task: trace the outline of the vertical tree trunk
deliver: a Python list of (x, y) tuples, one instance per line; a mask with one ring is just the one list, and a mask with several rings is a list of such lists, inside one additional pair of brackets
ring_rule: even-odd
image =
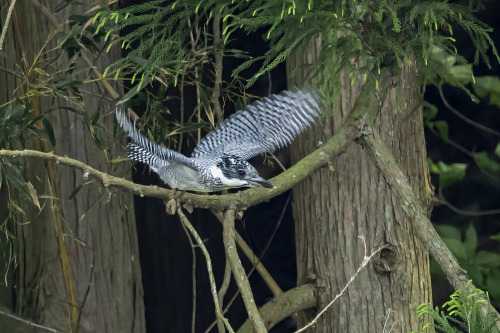
[[(74, 331), (85, 332), (145, 332), (145, 325), (142, 284), (132, 195), (119, 192), (112, 192), (93, 182), (89, 182), (79, 171), (63, 166), (45, 163), (41, 160), (30, 159), (21, 162), (30, 182), (34, 185), (40, 198), (41, 210), (26, 202), (22, 206), (24, 213), (17, 222), (30, 222), (16, 224), (15, 232), (19, 245), (19, 264), (15, 280), (16, 310), (19, 315), (64, 332)], [(109, 130), (101, 130), (105, 151), (98, 147), (80, 116), (63, 108), (68, 106), (78, 109), (76, 105), (51, 96), (30, 98), (32, 115), (38, 109), (49, 119), (55, 131), (56, 145), (36, 140), (29, 145), (34, 149), (41, 149), (45, 145), (57, 154), (74, 158), (102, 171), (121, 177), (129, 176), (127, 164), (113, 164), (109, 162), (123, 150), (113, 137), (113, 116), (108, 116), (102, 121)], [(71, 14), (80, 14), (91, 8), (93, 1), (86, 1), (89, 5), (69, 6), (55, 15), (53, 8), (59, 3), (52, 1), (40, 1), (57, 20), (52, 20), (30, 1), (18, 1), (15, 8), (17, 14), (10, 26), (4, 48), (10, 57), (0, 59), (4, 68), (19, 71), (30, 67), (56, 24), (63, 24)], [(85, 85), (81, 107), (91, 116), (99, 109), (102, 117), (110, 111), (110, 103), (100, 96), (107, 94), (99, 83)], [(44, 65), (43, 70), (52, 73), (63, 68), (68, 58), (67, 53), (59, 58), (60, 50), (55, 50), (57, 39), (53, 38), (43, 52), (35, 67)], [(1, 101), (5, 102), (19, 95), (14, 90), (22, 81), (7, 73), (0, 71)], [(119, 50), (113, 49), (108, 53), (104, 53), (97, 59), (92, 58), (95, 66), (101, 70), (119, 57)], [(84, 73), (77, 77), (66, 73), (59, 74), (61, 79), (86, 80), (91, 71), (82, 60), (74, 71)], [(82, 190), (70, 200), (71, 193), (82, 183)], [(22, 49), (26, 50), (26, 65), (22, 60)], [(33, 70), (31, 75), (37, 75)]]
[[(311, 332), (388, 332), (393, 324), (395, 332), (408, 332), (421, 329), (422, 324), (416, 316), (417, 305), (431, 300), (431, 286), (428, 255), (415, 235), (410, 221), (403, 213), (384, 180), (368, 156), (359, 145), (352, 143), (346, 152), (332, 161), (334, 171), (325, 168), (294, 188), (294, 215), (296, 223), (296, 244), (299, 285), (312, 280), (321, 288), (318, 298), (318, 309), (322, 309), (346, 284), (362, 262), (364, 254), (363, 242), (357, 236), (364, 236), (369, 254), (382, 245), (389, 244), (367, 267), (348, 288), (346, 296), (339, 299), (332, 308), (323, 315)], [(386, 144), (407, 176), (424, 207), (429, 207), (430, 188), (421, 111), (419, 103), (415, 68), (404, 66), (399, 77), (391, 77), (396, 84), (390, 91), (374, 124), (374, 128), (382, 134)], [(355, 102), (360, 90), (360, 84), (351, 85), (347, 72), (340, 77), (342, 87), (339, 99), (328, 112), (322, 123), (296, 141), (292, 147), (292, 160), (297, 161), (331, 136), (341, 124)], [(312, 40), (304, 57), (291, 56), (286, 64), (288, 73), (299, 67), (297, 74), (288, 81), (290, 85), (300, 85), (307, 74), (307, 66), (319, 53), (319, 40)], [(306, 324), (314, 313), (300, 315), (299, 327)]]

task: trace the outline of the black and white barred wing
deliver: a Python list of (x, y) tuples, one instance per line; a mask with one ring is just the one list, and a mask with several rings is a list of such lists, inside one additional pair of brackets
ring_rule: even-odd
[(302, 132), (310, 126), (321, 113), (321, 99), (312, 89), (300, 90), (295, 88), (290, 91), (284, 91), (278, 94), (267, 97), (255, 102), (234, 114), (223, 122), (220, 126), (203, 138), (193, 152), (191, 157), (199, 157), (205, 155), (221, 156), (225, 154), (235, 155), (247, 160), (262, 153), (274, 151), (287, 146)]
[(118, 105), (116, 113), (116, 118), (119, 125), (128, 135), (132, 141), (129, 145), (128, 156), (132, 159), (149, 165), (153, 171), (157, 172), (160, 167), (168, 165), (170, 163), (182, 163), (198, 171), (198, 165), (192, 161), (192, 160), (177, 152), (159, 145), (150, 140), (138, 131), (125, 113), (122, 105)]

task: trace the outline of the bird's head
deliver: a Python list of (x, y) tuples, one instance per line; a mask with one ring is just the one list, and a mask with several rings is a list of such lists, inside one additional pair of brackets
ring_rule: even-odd
[(250, 187), (261, 186), (268, 188), (274, 188), (274, 185), (265, 179), (260, 177), (256, 169), (249, 163), (245, 160), (237, 156), (231, 155), (224, 155), (216, 165), (222, 174), (219, 178), (220, 178), (224, 186), (231, 187), (241, 187), (246, 186)]

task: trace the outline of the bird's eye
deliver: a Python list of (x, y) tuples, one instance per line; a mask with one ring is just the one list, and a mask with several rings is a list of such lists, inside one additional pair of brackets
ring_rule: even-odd
[(240, 176), (245, 176), (246, 174), (247, 173), (243, 170), (238, 170), (239, 177)]

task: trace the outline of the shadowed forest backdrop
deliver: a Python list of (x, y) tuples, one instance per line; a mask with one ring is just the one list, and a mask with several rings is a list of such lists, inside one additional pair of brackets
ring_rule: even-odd
[[(435, 40), (421, 46), (413, 31), (425, 25), (420, 21), (408, 23), (411, 5), (396, 7), (384, 3), (365, 1), (363, 9), (346, 2), (343, 8), (320, 2), (255, 2), (248, 7), (214, 1), (186, 4), (149, 0), (151, 7), (141, 11), (126, 1), (112, 4), (109, 10), (91, 1), (1, 1), (0, 26), (7, 30), (0, 54), (0, 147), (4, 149), (31, 149), (69, 157), (117, 177), (130, 177), (131, 164), (125, 157), (126, 139), (114, 122), (114, 104), (120, 99), (139, 116), (138, 127), (151, 139), (189, 155), (198, 140), (226, 117), (255, 99), (307, 82), (322, 90), (327, 106), (320, 121), (289, 148), (275, 154), (286, 169), (323, 145), (350, 120), (364, 85), (373, 84), (368, 103), (358, 103), (367, 115), (353, 124), (379, 135), (408, 179), (418, 199), (444, 241), (476, 286), (489, 292), (494, 306), (500, 305), (500, 162), (499, 62), (490, 46), (473, 44), (463, 20), (431, 1), (427, 5), (451, 22), (417, 12), (416, 18), (432, 22)], [(73, 168), (42, 159), (1, 157), (0, 216), (5, 279), (0, 289), (0, 325), (12, 325), (12, 331), (29, 321), (42, 325), (33, 331), (128, 332), (199, 332), (223, 330), (216, 320), (205, 258), (179, 217), (167, 214), (160, 189), (153, 199), (140, 187), (95, 181), (91, 170)], [(290, 332), (305, 325), (341, 291), (367, 254), (386, 245), (311, 331), (360, 332), (405, 331), (421, 331), (426, 319), (417, 319), (417, 306), (422, 303), (442, 304), (454, 290), (435, 261), (430, 260), (407, 214), (369, 154), (369, 145), (347, 144), (309, 178), (289, 191), (286, 179), (277, 182), (279, 196), (247, 209), (235, 228), (269, 272), (252, 272), (252, 263), (240, 252), (258, 306), (297, 286), (314, 286), (314, 297), (303, 302), (304, 311), (279, 323), (271, 332)], [(217, 289), (228, 275), (222, 225), (213, 211), (196, 208), (188, 217), (210, 253)], [(239, 295), (225, 316), (236, 331), (249, 316)], [(276, 160), (268, 155), (251, 161), (267, 180), (282, 172)], [(131, 177), (136, 184), (165, 186), (146, 166), (137, 164)], [(496, 1), (486, 1), (476, 17), (493, 26), (500, 8)], [(239, 288), (232, 280), (221, 307), (226, 307)], [(454, 11), (466, 13), (478, 3), (464, 2)], [(447, 39), (451, 34), (454, 46), (469, 64), (455, 57)], [(473, 67), (478, 47), (487, 54)], [(486, 33), (498, 42), (498, 29)], [(127, 24), (127, 12), (138, 21)], [(360, 236), (364, 236), (369, 253), (365, 252)], [(481, 98), (474, 103), (467, 91)], [(414, 45), (400, 40), (415, 37)], [(408, 48), (398, 49), (393, 40)]]

